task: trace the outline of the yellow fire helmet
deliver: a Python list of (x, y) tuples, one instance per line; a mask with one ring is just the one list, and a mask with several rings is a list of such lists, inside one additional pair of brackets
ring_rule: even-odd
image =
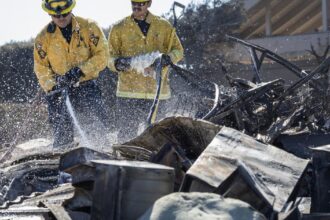
[(131, 0), (131, 2), (136, 2), (140, 3), (143, 2), (147, 2), (151, 0)]
[(69, 12), (75, 7), (76, 1), (74, 0), (42, 0), (42, 7), (44, 11), (51, 15), (56, 15), (65, 14)]

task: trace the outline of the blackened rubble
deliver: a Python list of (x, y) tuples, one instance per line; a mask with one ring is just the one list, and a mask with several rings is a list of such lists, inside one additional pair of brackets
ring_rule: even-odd
[[(228, 204), (242, 211), (249, 209), (256, 213), (249, 219), (329, 219), (330, 209), (326, 204), (330, 203), (328, 174), (329, 170), (329, 146), (320, 146), (330, 144), (325, 140), (329, 129), (327, 84), (321, 83), (322, 74), (327, 74), (330, 58), (326, 58), (322, 63), (311, 72), (305, 71), (269, 50), (232, 37), (228, 38), (250, 48), (255, 74), (254, 80), (251, 81), (226, 75), (230, 87), (226, 88), (210, 82), (205, 82), (213, 85), (212, 89), (200, 86), (206, 93), (217, 92), (216, 97), (210, 111), (205, 113), (201, 120), (187, 117), (170, 117), (150, 126), (139, 136), (125, 143), (113, 145), (112, 151), (97, 151), (93, 149), (79, 147), (58, 152), (46, 147), (41, 151), (30, 151), (26, 155), (18, 157), (15, 153), (16, 148), (11, 148), (9, 158), (0, 167), (1, 182), (0, 201), (0, 219), (26, 218), (55, 219), (137, 219), (141, 216), (145, 219), (166, 219), (161, 217), (155, 218), (152, 211), (163, 210), (161, 215), (181, 219), (168, 209), (164, 211), (161, 198), (169, 194), (174, 197), (173, 201), (194, 197), (197, 205), (206, 205), (206, 199), (214, 198), (226, 204), (227, 197), (241, 201), (227, 200)], [(266, 57), (283, 65), (301, 79), (289, 85), (282, 78), (267, 82), (261, 82), (261, 65)], [(215, 205), (213, 211), (209, 206), (199, 210), (205, 218), (212, 219), (207, 214), (218, 213)], [(229, 212), (225, 214), (232, 219), (242, 219)], [(176, 206), (178, 210), (186, 210), (182, 202), (182, 207)], [(189, 208), (192, 213), (197, 210)], [(177, 195), (172, 192), (182, 192)]]
[[(319, 133), (326, 134), (329, 129), (329, 106), (328, 102), (329, 96), (328, 91), (329, 87), (323, 80), (328, 73), (330, 62), (330, 58), (326, 58), (320, 65), (310, 72), (301, 69), (297, 66), (276, 54), (260, 46), (249, 43), (240, 39), (228, 36), (229, 40), (242, 44), (250, 49), (255, 73), (254, 82), (244, 79), (231, 77), (228, 72), (226, 76), (230, 86), (237, 91), (237, 96), (219, 96), (221, 100), (217, 100), (217, 107), (207, 114), (204, 119), (220, 125), (232, 127), (256, 138), (265, 143), (275, 143), (282, 133), (289, 132), (293, 133), (304, 132), (312, 134)], [(282, 79), (278, 79), (268, 82), (260, 82), (261, 67), (266, 57), (267, 58), (280, 64), (300, 78), (300, 79), (291, 84)]]

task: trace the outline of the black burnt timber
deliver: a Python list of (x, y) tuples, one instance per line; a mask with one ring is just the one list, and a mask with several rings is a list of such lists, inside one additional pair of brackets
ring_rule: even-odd
[(234, 113), (235, 122), (236, 120), (237, 128), (240, 130), (245, 130), (245, 127), (243, 119), (243, 115), (241, 111), (239, 110), (234, 110), (233, 115)]
[(253, 82), (254, 80), (257, 83), (261, 83), (260, 73), (260, 69), (265, 53), (261, 53), (263, 54), (261, 56), (262, 60), (258, 58), (256, 51), (254, 48), (249, 48), (249, 50), (251, 58), (253, 65), (254, 72), (255, 74)]

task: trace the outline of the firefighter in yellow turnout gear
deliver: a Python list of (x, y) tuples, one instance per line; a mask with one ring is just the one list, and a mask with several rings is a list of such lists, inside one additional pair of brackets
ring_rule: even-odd
[(35, 40), (34, 55), (34, 70), (41, 87), (46, 93), (49, 115), (49, 119), (53, 127), (54, 135), (54, 141), (53, 146), (58, 147), (69, 144), (73, 141), (73, 123), (65, 103), (66, 95), (70, 98), (75, 111), (84, 111), (84, 117), (91, 117), (96, 115), (105, 125), (108, 121), (102, 102), (101, 92), (95, 80), (99, 76), (99, 72), (106, 68), (109, 57), (109, 54), (107, 41), (102, 31), (94, 21), (74, 16), (71, 12), (76, 3), (75, 0), (42, 0), (42, 7), (51, 17), (52, 21), (39, 33)]
[[(165, 100), (171, 97), (167, 76), (169, 60), (174, 63), (180, 61), (183, 57), (183, 48), (175, 31), (171, 24), (163, 18), (154, 15), (147, 9), (151, 6), (152, 0), (131, 0), (133, 14), (115, 24), (110, 31), (108, 40), (109, 44), (110, 57), (108, 66), (113, 72), (119, 72), (117, 88), (117, 103), (118, 115), (115, 119), (120, 123), (116, 124), (121, 128), (119, 136), (123, 136), (122, 141), (135, 136), (139, 124), (146, 120), (156, 92), (156, 81), (152, 76), (146, 77), (131, 68), (130, 62), (133, 57), (158, 51), (163, 54), (163, 80), (162, 87), (159, 98), (161, 100)], [(146, 73), (150, 72), (150, 67), (145, 69)]]

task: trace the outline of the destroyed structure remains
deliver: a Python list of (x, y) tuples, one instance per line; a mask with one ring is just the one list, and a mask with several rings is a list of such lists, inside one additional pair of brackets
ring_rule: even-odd
[[(0, 219), (23, 219), (28, 218), (45, 219), (184, 219), (188, 216), (201, 219), (330, 219), (329, 170), (329, 156), (330, 148), (325, 140), (329, 138), (329, 94), (328, 73), (330, 58), (326, 58), (318, 67), (311, 71), (305, 71), (275, 53), (264, 48), (228, 35), (228, 39), (249, 49), (255, 74), (252, 81), (231, 76), (229, 72), (225, 72), (230, 87), (224, 87), (202, 79), (187, 70), (172, 64), (172, 69), (183, 77), (204, 94), (210, 107), (208, 111), (204, 111), (200, 119), (185, 117), (172, 117), (166, 118), (150, 126), (139, 136), (125, 143), (97, 150), (79, 146), (63, 151), (55, 151), (49, 147), (49, 141), (40, 139), (31, 144), (13, 145), (9, 146), (2, 151), (0, 173)], [(288, 83), (281, 79), (265, 82), (261, 81), (261, 66), (266, 59), (279, 63), (300, 78), (296, 82)]]

